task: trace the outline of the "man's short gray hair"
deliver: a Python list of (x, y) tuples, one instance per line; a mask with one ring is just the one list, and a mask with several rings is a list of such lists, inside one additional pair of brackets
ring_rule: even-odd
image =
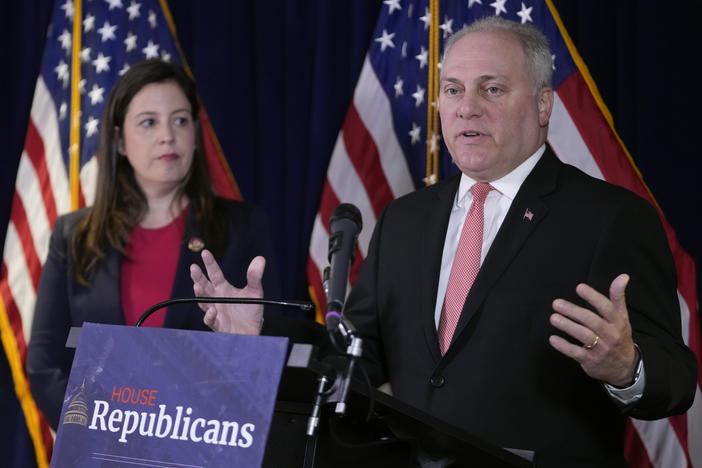
[(553, 72), (552, 65), (552, 56), (546, 37), (539, 29), (532, 25), (519, 23), (496, 16), (488, 16), (476, 20), (469, 25), (465, 26), (450, 37), (445, 43), (442, 62), (444, 62), (452, 46), (463, 37), (470, 33), (477, 32), (504, 32), (514, 35), (522, 46), (529, 68), (529, 72), (534, 84), (534, 91), (537, 92), (546, 86), (551, 86)]

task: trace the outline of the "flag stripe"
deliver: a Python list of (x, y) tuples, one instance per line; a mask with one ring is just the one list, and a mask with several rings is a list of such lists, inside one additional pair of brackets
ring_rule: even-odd
[(592, 157), (586, 144), (578, 130), (571, 116), (568, 112), (560, 98), (560, 93), (557, 91), (554, 95), (554, 104), (548, 132), (548, 141), (555, 153), (562, 161), (575, 166), (579, 168), (589, 175), (600, 179), (604, 179), (599, 167)]
[[(694, 468), (702, 467), (702, 436), (702, 392), (699, 386), (697, 387), (693, 407), (687, 412), (688, 432), (688, 453)], [(702, 363), (699, 359), (697, 363)]]
[(16, 191), (12, 203), (13, 223), (27, 263), (28, 270), (30, 279), (35, 290), (38, 288), (39, 278), (41, 270), (41, 264), (34, 245), (24, 207), (18, 193)]
[[(329, 233), (329, 223), (333, 210), (340, 202), (339, 198), (332, 187), (331, 182), (327, 180), (324, 187), (324, 195), (319, 213), (319, 218), (323, 233), (328, 237)], [(326, 250), (324, 253), (324, 257), (326, 257)]]
[[(0, 285), (0, 294), (2, 298), (10, 327), (16, 342), (15, 346), (18, 351), (19, 358), (23, 367), (26, 360), (26, 344), (22, 327), (22, 321), (19, 310), (15, 301), (8, 282), (2, 282)], [(0, 271), (4, 278), (8, 278), (8, 268), (3, 260)]]
[[(311, 236), (310, 253), (308, 264), (309, 269), (311, 264), (315, 267), (316, 275), (319, 279), (319, 284), (321, 287), (322, 272), (327, 263), (328, 241), (329, 235), (322, 221), (319, 212), (315, 218), (313, 229), (316, 235)], [(318, 299), (322, 300), (326, 299), (324, 295), (320, 296), (318, 294)], [(312, 284), (316, 286), (317, 282)], [(321, 292), (321, 288), (320, 286), (319, 292)]]
[(375, 195), (370, 199), (376, 219), (384, 207), (394, 198), (381, 167), (378, 152), (374, 142), (360, 118), (354, 105), (350, 105), (344, 123), (343, 141), (349, 158), (360, 178), (366, 192)]
[(238, 200), (242, 199), (240, 191), (225, 157), (208, 116), (203, 106), (201, 106), (198, 114), (201, 126), (210, 175), (212, 179), (215, 192), (222, 197)]
[(29, 119), (27, 134), (25, 141), (25, 150), (23, 154), (27, 156), (33, 167), (35, 172), (38, 176), (39, 193), (41, 194), (46, 215), (50, 219), (56, 219), (57, 212), (53, 197), (51, 183), (46, 165), (43, 140), (42, 140), (32, 119)]
[(649, 459), (653, 466), (662, 468), (677, 467), (688, 467), (686, 454), (675, 433), (668, 428), (670, 424), (667, 418), (653, 421), (644, 421), (632, 419), (632, 423), (641, 437), (642, 442), (646, 449)]
[(361, 213), (364, 227), (359, 236), (359, 240), (364, 258), (369, 241), (372, 229), (375, 223), (375, 215), (371, 201), (371, 196), (362, 189), (363, 184), (350, 161), (343, 143), (343, 131), (336, 144), (327, 175), (329, 184), (327, 186), (334, 190), (324, 191), (323, 198), (330, 197), (323, 202), (327, 208), (332, 208), (328, 211), (322, 211), (322, 221), (327, 226), (332, 209), (341, 202), (355, 204)]
[[(696, 287), (695, 264), (691, 258), (680, 246), (675, 238), (673, 233), (672, 238), (677, 242), (671, 246), (677, 269), (679, 297), (681, 305), (681, 316), (685, 330), (686, 337), (686, 342), (696, 355), (699, 363), (702, 363), (702, 334), (700, 331), (700, 318), (696, 293)], [(698, 372), (698, 386), (702, 387), (702, 372)], [(702, 467), (702, 459), (698, 465)], [(671, 238), (671, 235), (669, 235), (669, 242)], [(669, 231), (672, 233), (672, 227)]]
[(637, 431), (630, 420), (626, 424), (624, 443), (624, 451), (627, 455), (627, 461), (629, 466), (640, 468), (654, 468), (648, 457), (647, 451)]
[[(309, 250), (310, 254), (307, 265), (307, 273), (309, 278), (315, 278), (315, 281), (310, 281), (310, 285), (318, 302), (316, 316), (318, 321), (323, 322), (323, 317), (326, 312), (326, 298), (322, 286), (323, 272), (328, 263), (329, 223), (332, 211), (340, 202), (328, 179), (323, 190), (322, 204), (315, 220), (311, 237)], [(353, 262), (349, 272), (349, 284), (347, 288), (347, 294), (350, 289), (350, 285), (356, 280), (360, 267), (365, 255), (361, 250), (359, 241), (355, 249)]]
[(326, 312), (326, 295), (324, 292), (322, 283), (324, 275), (324, 270), (328, 262), (329, 225), (329, 221), (333, 210), (339, 203), (338, 199), (331, 186), (328, 179), (324, 184), (322, 203), (320, 210), (315, 219), (311, 241), (311, 250), (310, 261), (316, 266), (316, 276), (318, 283), (313, 283), (318, 301), (319, 316), (322, 317)]
[(45, 163), (53, 192), (53, 204), (55, 208), (54, 218), (49, 218), (52, 226), (56, 215), (70, 211), (70, 196), (68, 178), (65, 162), (63, 156), (61, 142), (59, 134), (59, 122), (57, 117), (56, 106), (43, 78), (39, 76), (37, 80), (30, 116), (31, 120), (42, 140), (45, 153)]
[(628, 188), (644, 198), (651, 200), (650, 195), (644, 187), (640, 179), (632, 169), (632, 166), (619, 141), (601, 112), (589, 90), (585, 81), (580, 73), (572, 73), (559, 87), (559, 94), (569, 114), (578, 116), (573, 121), (577, 129), (588, 147), (590, 153), (600, 168), (605, 179), (610, 182)]
[(6, 279), (9, 293), (18, 310), (23, 331), (23, 338), (17, 340), (22, 356), (26, 351), (26, 341), (28, 340), (36, 294), (29, 272), (29, 268), (23, 253), (22, 245), (18, 234), (15, 228), (14, 222), (10, 222), (6, 233), (5, 248), (4, 250), (5, 254), (4, 264), (7, 266), (2, 279)]
[(354, 96), (353, 104), (366, 128), (371, 135), (378, 149), (383, 174), (391, 188), (395, 199), (415, 189), (404, 154), (395, 135), (390, 102), (380, 83), (368, 57), (366, 55)]
[(97, 185), (98, 169), (98, 161), (96, 156), (92, 156), (88, 162), (84, 164), (80, 171), (81, 197), (81, 206), (89, 206), (93, 204)]
[(16, 185), (15, 190), (17, 194), (13, 195), (21, 200), (13, 200), (13, 204), (20, 203), (26, 212), (26, 217), (21, 221), (17, 219), (13, 221), (24, 228), (30, 229), (33, 246), (36, 250), (39, 261), (43, 263), (46, 257), (48, 246), (48, 237), (51, 227), (51, 223), (41, 196), (41, 190), (39, 187), (39, 181), (42, 177), (38, 176), (25, 153), (22, 154), (18, 168), (18, 177), (22, 177), (23, 184)]

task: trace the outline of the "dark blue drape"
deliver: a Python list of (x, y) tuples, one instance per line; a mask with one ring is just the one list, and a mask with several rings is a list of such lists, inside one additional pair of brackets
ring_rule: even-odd
[[(333, 144), (351, 98), (382, 0), (321, 0), (211, 1), (172, 0), (168, 1), (183, 50), (195, 76), (204, 104), (245, 199), (264, 207), (269, 216), (281, 269), (284, 295), (288, 298), (306, 298), (305, 265), (309, 238)], [(694, 49), (699, 42), (694, 35), (697, 15), (653, 1), (559, 0), (554, 2), (613, 116), (615, 126), (684, 247), (697, 260), (701, 259), (696, 214), (700, 199), (697, 178), (700, 167), (697, 144), (699, 121)], [(4, 240), (17, 170), (52, 2), (44, 0), (8, 1), (0, 15), (0, 100), (6, 107), (0, 115), (0, 135), (5, 149), (0, 160), (0, 246)], [(6, 467), (32, 466), (31, 446), (14, 393), (4, 352), (0, 358), (0, 450)]]
[(198, 83), (201, 95), (244, 198), (263, 206), (269, 215), (282, 273), (283, 290), (286, 297), (306, 297), (305, 265), (309, 237), (316, 212), (330, 154), (350, 100), (375, 23), (381, 1), (325, 1), (276, 0), (263, 2), (201, 2), (173, 1), (169, 2), (184, 51)]

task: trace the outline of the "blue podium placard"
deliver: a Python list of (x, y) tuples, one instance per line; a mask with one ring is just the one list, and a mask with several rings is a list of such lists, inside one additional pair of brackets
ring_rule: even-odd
[(235, 335), (207, 332), (85, 323), (81, 332), (64, 400), (51, 467), (94, 467), (141, 466), (170, 468), (181, 467), (261, 467), (287, 348), (287, 338)]

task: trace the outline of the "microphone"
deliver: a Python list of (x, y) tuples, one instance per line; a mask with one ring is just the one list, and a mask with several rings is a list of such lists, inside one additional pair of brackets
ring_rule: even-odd
[(252, 304), (275, 305), (285, 307), (297, 308), (306, 311), (312, 310), (314, 305), (308, 302), (275, 300), (259, 298), (245, 298), (223, 297), (195, 297), (191, 298), (176, 298), (163, 301), (154, 305), (148, 309), (140, 316), (135, 325), (137, 328), (152, 314), (160, 309), (174, 304), (193, 303), (222, 303), (245, 304)]
[[(327, 297), (327, 313), (325, 317), (326, 326), (333, 343), (337, 346), (334, 336), (337, 332), (342, 336), (346, 347), (346, 368), (336, 377), (340, 379), (338, 386), (338, 398), (336, 405), (335, 412), (341, 415), (345, 413), (347, 396), (356, 361), (362, 355), (362, 341), (360, 337), (356, 336), (352, 324), (342, 318), (342, 314), (346, 297), (346, 288), (349, 276), (350, 267), (353, 260), (357, 236), (362, 228), (362, 218), (359, 209), (352, 204), (342, 203), (335, 208), (329, 222), (330, 229), (329, 250), (328, 257), (330, 265), (325, 271), (325, 290)], [(320, 380), (320, 389), (324, 388), (325, 382)], [(311, 418), (310, 426), (314, 424)], [(308, 429), (308, 433), (314, 430)]]
[(327, 329), (331, 332), (338, 328), (346, 296), (346, 288), (351, 264), (354, 256), (356, 239), (362, 228), (362, 218), (359, 209), (352, 204), (344, 203), (337, 206), (332, 213), (329, 224), (331, 233), (329, 241), (328, 259), (330, 263), (328, 278), (326, 282), (325, 290), (327, 297), (327, 312), (325, 319)]

